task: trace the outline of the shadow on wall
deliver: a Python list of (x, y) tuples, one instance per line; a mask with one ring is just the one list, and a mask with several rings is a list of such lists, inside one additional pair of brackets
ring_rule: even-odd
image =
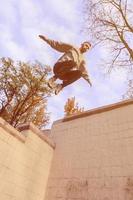
[[(91, 182), (89, 185), (88, 180), (81, 181), (79, 180), (72, 180), (70, 181), (69, 181), (66, 187), (66, 200), (72, 199), (89, 200), (89, 199), (98, 200), (100, 198), (100, 199), (105, 200), (112, 200), (112, 190), (110, 190), (110, 195), (107, 191), (107, 189), (110, 189), (105, 185), (107, 184), (103, 184), (100, 188), (95, 187), (97, 188), (92, 188)], [(129, 178), (128, 178), (126, 182), (126, 185), (123, 191), (125, 196), (124, 199), (125, 200), (133, 200), (133, 179)], [(99, 195), (101, 192), (101, 199), (100, 196)], [(100, 193), (99, 191), (100, 189)]]
[(71, 199), (75, 198), (87, 200), (88, 199), (86, 194), (88, 193), (88, 181), (86, 180), (82, 181), (78, 180), (73, 180), (69, 181), (66, 187), (66, 199)]

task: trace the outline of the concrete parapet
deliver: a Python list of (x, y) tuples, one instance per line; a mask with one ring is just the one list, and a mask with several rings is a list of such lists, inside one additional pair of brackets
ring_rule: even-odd
[[(50, 139), (42, 133), (32, 124), (27, 125), (23, 127), (23, 131), (21, 132), (17, 130), (10, 125), (2, 119), (0, 117), (0, 199), (3, 200), (43, 200), (45, 195), (47, 183), (48, 178), (52, 160), (54, 150), (55, 146), (51, 139)], [(20, 129), (22, 130), (22, 126)]]
[(55, 142), (57, 147), (55, 150), (48, 183), (48, 185), (45, 200), (80, 200), (78, 199), (87, 200), (129, 200), (133, 199), (133, 123), (133, 100), (129, 100), (91, 110), (56, 121), (53, 126), (52, 131), (52, 137)]

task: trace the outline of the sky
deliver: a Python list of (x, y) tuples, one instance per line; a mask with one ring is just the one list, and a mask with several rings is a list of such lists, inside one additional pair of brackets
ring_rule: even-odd
[[(84, 30), (85, 24), (83, 10), (83, 0), (13, 0), (4, 0), (0, 7), (0, 57), (9, 57), (17, 61), (19, 60), (24, 61), (32, 61), (37, 60), (52, 67), (57, 60), (62, 55), (37, 37), (39, 34), (44, 35), (51, 39), (69, 43), (78, 46), (84, 41), (88, 40), (91, 42), (87, 34)], [(48, 127), (51, 127), (52, 122), (64, 117), (64, 106), (68, 98), (74, 97), (74, 96), (80, 107), (84, 107), (85, 110), (89, 110), (121, 101), (126, 89), (126, 75), (125, 71), (113, 71), (111, 75), (105, 75), (101, 69), (100, 62), (104, 53), (105, 55), (106, 50), (99, 47), (92, 48), (86, 55), (87, 68), (93, 86), (90, 88), (87, 82), (83, 78), (68, 86), (56, 96), (53, 96), (48, 99), (48, 111), (50, 114), (50, 123)]]

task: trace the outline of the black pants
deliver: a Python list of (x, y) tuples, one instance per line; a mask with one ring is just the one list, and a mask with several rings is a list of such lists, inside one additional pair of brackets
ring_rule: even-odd
[(54, 73), (56, 78), (58, 78), (63, 81), (62, 86), (64, 87), (72, 83), (81, 78), (82, 73), (81, 72), (81, 71), (76, 68), (76, 64), (72, 61), (67, 61), (63, 62), (60, 62), (56, 63), (53, 69)]

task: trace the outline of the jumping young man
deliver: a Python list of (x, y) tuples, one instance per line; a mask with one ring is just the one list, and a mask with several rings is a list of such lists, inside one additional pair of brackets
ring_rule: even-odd
[[(40, 38), (48, 44), (54, 49), (64, 54), (58, 59), (53, 68), (54, 76), (51, 77), (48, 82), (48, 86), (53, 89), (55, 90), (55, 94), (57, 95), (63, 88), (81, 78), (81, 77), (85, 79), (89, 84), (91, 86), (92, 86), (88, 73), (86, 69), (86, 63), (84, 57), (84, 53), (85, 53), (91, 48), (91, 44), (88, 42), (83, 42), (79, 48), (76, 47), (70, 44), (68, 44), (61, 42), (56, 41), (49, 39), (46, 37), (42, 35), (39, 35)], [(56, 81), (58, 79), (62, 80), (62, 84), (57, 84)]]

